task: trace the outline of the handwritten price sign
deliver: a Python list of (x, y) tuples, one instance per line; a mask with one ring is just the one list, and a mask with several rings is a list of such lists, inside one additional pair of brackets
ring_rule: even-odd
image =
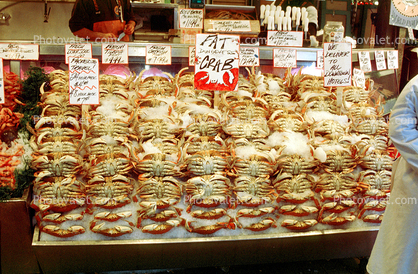
[(119, 44), (112, 43), (114, 44), (102, 44), (102, 63), (105, 64), (128, 64), (128, 45), (126, 44)]
[(99, 105), (99, 76), (98, 67), (99, 67), (97, 59), (77, 58), (69, 57), (69, 99), (70, 104), (75, 104), (79, 105), (83, 104), (90, 105)]
[(90, 44), (66, 44), (65, 47), (65, 56), (66, 64), (68, 64), (69, 60), (68, 61), (69, 57), (82, 58), (92, 58), (92, 45)]
[(353, 82), (354, 86), (360, 87), (365, 89), (366, 88), (365, 83), (366, 81), (364, 73), (362, 70), (355, 68), (353, 70)]
[(196, 89), (222, 91), (231, 91), (236, 90), (239, 76), (239, 48), (240, 40), (238, 35), (202, 34), (196, 34), (196, 58), (194, 83)]
[(398, 69), (398, 50), (389, 50), (391, 51), (387, 51), (388, 69)]
[(11, 60), (38, 60), (39, 58), (39, 45), (35, 44), (14, 44), (0, 43), (0, 58)]
[(273, 57), (274, 67), (280, 68), (297, 67), (297, 65), (296, 50), (286, 49), (281, 49), (277, 48), (279, 49), (273, 49)]
[(188, 51), (189, 49), (189, 66), (194, 66), (195, 64), (196, 52), (196, 48), (193, 46), (189, 46)]
[(341, 43), (324, 43), (324, 86), (328, 87), (333, 86), (350, 86), (351, 84), (352, 57), (351, 50), (351, 43)]
[(4, 83), (3, 75), (3, 60), (4, 59), (0, 58), (0, 104), (4, 104), (5, 102)]
[(179, 9), (179, 25), (180, 29), (187, 28), (191, 28), (202, 29), (203, 27), (203, 9)]
[(360, 69), (364, 72), (371, 72), (372, 70), (370, 57), (370, 53), (365, 51), (362, 51), (358, 53), (358, 57), (360, 66)]
[(317, 50), (317, 60), (316, 65), (317, 63), (316, 67), (322, 69), (323, 69), (324, 65), (324, 61), (323, 50), (319, 50), (318, 52)]
[(259, 59), (259, 48), (247, 47), (241, 47), (240, 50), (240, 66), (257, 66), (257, 68), (260, 64)]
[(375, 51), (375, 56), (376, 68), (378, 71), (381, 70), (386, 70), (386, 63), (384, 53), (384, 51), (378, 50), (380, 51)]
[(267, 36), (267, 46), (277, 46), (302, 47), (303, 43), (303, 32), (299, 31), (268, 31)]
[(171, 65), (171, 46), (163, 45), (152, 45), (146, 47), (146, 64), (149, 65)]
[(213, 23), (213, 28), (209, 31), (216, 32), (250, 32), (251, 30), (251, 24), (249, 20), (214, 20)]

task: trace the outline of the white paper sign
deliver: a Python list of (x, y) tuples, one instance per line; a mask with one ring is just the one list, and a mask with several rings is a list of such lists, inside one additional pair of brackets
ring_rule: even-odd
[(319, 50), (318, 52), (317, 50), (317, 63), (316, 67), (321, 69), (323, 68), (324, 60), (323, 50)]
[(240, 66), (254, 66), (258, 67), (260, 65), (259, 58), (259, 48), (251, 47), (241, 47), (240, 50)]
[(3, 75), (3, 60), (4, 59), (0, 58), (0, 104), (4, 104), (5, 102), (4, 83)]
[(196, 34), (196, 57), (194, 83), (195, 89), (221, 91), (231, 91), (236, 90), (239, 77), (239, 62), (240, 40), (239, 35), (206, 34)]
[(189, 66), (193, 66), (195, 65), (196, 51), (196, 47), (192, 46), (189, 46)]
[(378, 71), (381, 70), (386, 70), (386, 63), (384, 55), (384, 51), (375, 51), (375, 57), (376, 67)]
[(185, 28), (193, 28), (202, 29), (203, 27), (203, 9), (179, 9), (179, 27), (180, 29)]
[(371, 64), (370, 53), (366, 51), (360, 51), (359, 53), (358, 51), (358, 56), (360, 67), (360, 69), (364, 72), (371, 72), (372, 70)]
[(5, 43), (0, 43), (0, 58), (11, 60), (38, 60), (39, 58), (39, 45), (37, 44), (25, 44)]
[(213, 28), (208, 30), (210, 31), (215, 32), (250, 32), (251, 30), (251, 24), (249, 20), (214, 20), (212, 21), (213, 25)]
[(102, 44), (102, 63), (105, 64), (128, 64), (128, 46), (127, 44), (117, 43), (114, 43), (110, 44)]
[(171, 65), (171, 46), (167, 45), (149, 45), (147, 46), (146, 47), (146, 64), (149, 65)]
[(351, 43), (342, 43), (339, 42), (335, 43), (324, 43), (324, 87), (337, 86), (350, 86), (352, 81), (351, 82), (352, 58), (351, 47)]
[(387, 51), (388, 69), (398, 69), (398, 50), (389, 50), (391, 51)]
[(293, 67), (297, 67), (296, 52), (298, 51), (291, 49), (284, 49), (276, 48), (274, 49), (273, 50), (273, 57), (274, 67), (283, 68)]
[(83, 104), (90, 105), (99, 105), (99, 66), (98, 59), (77, 58), (69, 57), (69, 103), (79, 105)]
[(353, 82), (354, 86), (357, 86), (362, 88), (366, 88), (365, 85), (366, 80), (365, 77), (364, 72), (362, 70), (355, 68), (353, 70)]
[(281, 46), (298, 47), (302, 47), (303, 45), (303, 32), (299, 31), (268, 31), (267, 34), (267, 46)]
[(68, 64), (69, 60), (68, 62), (69, 57), (82, 58), (92, 58), (92, 45), (90, 44), (82, 44), (78, 43), (76, 44), (66, 44), (65, 47), (65, 58), (66, 62), (64, 63)]

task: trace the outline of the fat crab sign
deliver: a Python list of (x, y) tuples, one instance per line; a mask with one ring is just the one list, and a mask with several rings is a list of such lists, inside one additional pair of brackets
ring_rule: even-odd
[(231, 35), (205, 34), (196, 34), (196, 49), (195, 72), (194, 84), (196, 89), (205, 90), (231, 91), (236, 90), (239, 76), (239, 45), (240, 43), (239, 36)]

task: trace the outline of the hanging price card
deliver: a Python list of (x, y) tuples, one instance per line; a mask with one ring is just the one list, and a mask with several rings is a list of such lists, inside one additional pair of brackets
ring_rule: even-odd
[(298, 51), (289, 49), (284, 49), (276, 48), (278, 49), (273, 49), (273, 57), (274, 67), (283, 68), (293, 67), (297, 67), (296, 52)]
[(99, 84), (98, 59), (78, 58), (69, 57), (69, 100), (70, 104), (78, 104), (95, 105), (99, 104)]
[(358, 87), (365, 88), (365, 76), (363, 71), (359, 69), (355, 68), (353, 70), (353, 85)]
[(254, 66), (258, 67), (260, 63), (259, 60), (259, 48), (251, 47), (241, 47), (240, 50), (240, 62), (239, 66)]
[(212, 29), (209, 29), (209, 31), (214, 32), (250, 32), (251, 30), (251, 24), (249, 20), (214, 20), (212, 21), (213, 25)]
[(5, 102), (4, 84), (4, 83), (3, 74), (4, 76), (3, 69), (3, 60), (4, 59), (0, 58), (0, 104), (4, 104)]
[(193, 28), (202, 29), (203, 27), (203, 9), (179, 9), (179, 27), (180, 29), (189, 28)]
[(324, 43), (324, 87), (337, 86), (351, 86), (351, 72), (352, 62), (351, 43)]
[(69, 57), (84, 58), (92, 58), (92, 45), (90, 44), (66, 44), (65, 47), (65, 57), (66, 63), (67, 65), (69, 61), (68, 60)]
[(372, 70), (370, 57), (370, 53), (366, 51), (360, 51), (359, 53), (358, 51), (358, 56), (360, 67), (360, 69), (364, 72), (371, 72)]
[(317, 50), (317, 63), (316, 67), (322, 69), (323, 67), (324, 61), (323, 50), (319, 50), (318, 52)]
[(398, 69), (398, 50), (389, 50), (391, 51), (387, 51), (388, 69)]
[(113, 43), (111, 44), (102, 44), (102, 63), (105, 64), (128, 64), (128, 45), (126, 44)]
[(146, 64), (149, 65), (171, 65), (171, 46), (165, 45), (151, 45), (146, 47)]
[(268, 31), (267, 34), (267, 46), (281, 46), (298, 47), (302, 47), (303, 45), (303, 32), (299, 31)]
[(239, 52), (240, 40), (238, 35), (204, 34), (196, 34), (196, 57), (194, 83), (196, 89), (222, 91), (231, 91), (236, 90), (239, 76)]
[(11, 60), (38, 60), (39, 58), (39, 45), (35, 44), (24, 44), (4, 43), (0, 43), (0, 58)]
[(196, 52), (196, 48), (193, 46), (189, 46), (189, 66), (194, 66), (195, 64)]
[(377, 70), (385, 70), (386, 68), (386, 63), (384, 55), (384, 51), (375, 51), (375, 58), (376, 66)]

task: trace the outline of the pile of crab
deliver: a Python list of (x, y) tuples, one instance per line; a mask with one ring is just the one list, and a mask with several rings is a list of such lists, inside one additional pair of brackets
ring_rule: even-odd
[(21, 141), (21, 137), (18, 136), (18, 126), (23, 115), (15, 111), (17, 104), (22, 104), (18, 99), (21, 92), (21, 87), (20, 80), (16, 74), (4, 72), (4, 84), (5, 102), (0, 102), (0, 187), (8, 187), (12, 189), (16, 188), (16, 180), (14, 172), (15, 172), (16, 168), (21, 169), (21, 165), (23, 164), (22, 157), (25, 153), (23, 144)]
[(378, 106), (380, 102), (371, 102), (371, 90), (353, 87), (339, 88), (324, 88), (322, 79), (288, 71), (285, 77), (248, 70), (248, 78), (240, 77), (237, 91), (225, 92), (195, 90), (193, 84), (193, 74), (184, 68), (173, 77), (166, 72), (156, 76), (145, 76), (144, 72), (124, 78), (108, 75), (100, 75), (100, 104), (91, 106), (68, 105), (68, 74), (62, 71), (50, 73), (50, 82), (42, 88), (42, 116), (35, 126), (32, 142), (34, 150), (33, 168), (37, 168), (33, 206), (38, 212), (37, 217), (41, 231), (59, 237), (69, 237), (85, 233), (103, 237), (146, 238), (156, 234), (191, 236), (195, 234), (235, 235), (253, 233), (272, 233), (293, 230), (325, 229), (333, 226), (353, 223), (357, 218), (367, 222), (380, 222), (389, 192), (391, 159), (387, 153), (387, 125)]

